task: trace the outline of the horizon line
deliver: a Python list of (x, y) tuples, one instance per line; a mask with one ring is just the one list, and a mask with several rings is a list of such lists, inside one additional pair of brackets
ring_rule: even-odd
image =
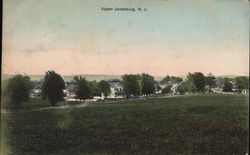
[[(116, 74), (59, 74), (62, 76), (73, 76), (80, 75), (95, 76), (121, 76), (126, 74), (130, 75), (129, 74), (135, 75), (140, 74), (138, 75), (143, 74), (145, 73), (135, 73), (137, 74), (130, 73), (126, 73), (124, 74), (120, 74), (122, 75)], [(8, 74), (0, 74), (3, 75), (11, 75), (9, 76), (18, 75), (18, 74), (22, 75), (37, 76), (43, 76), (46, 74), (26, 74), (28, 73), (21, 74), (20, 73), (10, 74), (6, 73)], [(235, 75), (231, 74), (227, 74), (215, 75), (212, 73), (215, 77), (226, 76), (249, 76), (249, 74), (247, 75), (233, 74)], [(144, 74), (148, 74), (154, 77), (162, 77), (171, 76), (175, 76), (180, 77), (185, 76), (188, 74), (184, 75), (173, 75), (167, 74), (164, 76), (157, 76), (149, 74), (150, 73), (146, 73)], [(191, 73), (196, 73), (194, 72), (188, 72)], [(204, 72), (203, 74), (205, 75)]]

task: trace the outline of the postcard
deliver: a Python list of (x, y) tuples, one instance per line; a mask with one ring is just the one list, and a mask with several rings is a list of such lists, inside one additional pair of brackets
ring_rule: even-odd
[(1, 154), (5, 155), (44, 154), (49, 155), (108, 154), (248, 154), (249, 126), (249, 99), (249, 0), (115, 0), (38, 0), (3, 0), (3, 19), (1, 83)]

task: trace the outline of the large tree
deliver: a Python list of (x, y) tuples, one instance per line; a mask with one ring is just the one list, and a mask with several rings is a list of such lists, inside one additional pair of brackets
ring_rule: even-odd
[(240, 91), (244, 89), (248, 89), (249, 87), (249, 77), (244, 76), (240, 76), (235, 78), (237, 87)]
[(197, 89), (193, 82), (189, 80), (186, 81), (182, 83), (180, 83), (182, 84), (178, 86), (177, 91), (181, 94), (183, 94), (187, 92), (196, 92), (197, 90)]
[(95, 80), (94, 81), (90, 81), (89, 84), (91, 91), (91, 96), (100, 96), (101, 94), (99, 87), (99, 83)]
[(205, 77), (205, 85), (207, 85), (209, 90), (209, 94), (212, 90), (210, 89), (216, 86), (216, 80), (215, 82), (216, 78), (210, 73)]
[(122, 82), (123, 88), (125, 93), (127, 97), (130, 97), (132, 95), (139, 95), (140, 93), (140, 88), (138, 80), (138, 76), (136, 75), (128, 74), (130, 75), (126, 74), (122, 76), (123, 81)]
[(105, 98), (111, 93), (110, 86), (108, 82), (103, 80), (101, 81), (100, 81), (98, 85), (100, 92), (104, 94)]
[(223, 88), (223, 92), (232, 92), (232, 84), (228, 78), (226, 78), (224, 79)]
[(90, 86), (88, 82), (84, 77), (80, 76), (75, 76), (74, 79), (75, 83), (77, 86), (77, 88), (76, 95), (78, 99), (82, 100), (91, 98), (91, 90)]
[(142, 74), (141, 77), (141, 87), (142, 91), (141, 89), (142, 94), (146, 95), (153, 94), (155, 92), (155, 88), (154, 83), (155, 83), (154, 78), (153, 76), (146, 74)]
[(42, 87), (42, 92), (43, 98), (48, 98), (49, 101), (52, 106), (57, 105), (55, 104), (59, 101), (62, 101), (64, 96), (63, 90), (65, 89), (65, 83), (63, 79), (60, 75), (53, 71), (49, 71), (45, 73), (44, 81)]
[(210, 73), (205, 77), (205, 84), (209, 86), (210, 87), (214, 87), (216, 84), (216, 80), (215, 82), (216, 78)]
[(189, 81), (193, 82), (196, 87), (198, 92), (202, 92), (204, 91), (205, 83), (205, 75), (204, 77), (203, 73), (199, 72), (196, 72), (192, 74), (190, 72), (187, 77)]
[(32, 82), (31, 82), (29, 77), (27, 76), (17, 75), (11, 78), (10, 78), (7, 86), (7, 90), (8, 94), (13, 102), (14, 104), (18, 105), (22, 104), (20, 103), (26, 101), (29, 99), (29, 91), (31, 90), (32, 86)]
[(3, 80), (1, 82), (1, 96), (8, 96), (8, 86), (9, 80), (7, 79)]

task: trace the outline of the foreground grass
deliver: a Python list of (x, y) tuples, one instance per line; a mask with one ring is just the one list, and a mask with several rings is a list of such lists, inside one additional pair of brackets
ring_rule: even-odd
[(247, 97), (242, 95), (200, 95), (198, 96), (186, 96), (161, 99), (150, 99), (142, 101), (138, 101), (106, 104), (89, 106), (84, 108), (74, 108), (55, 110), (47, 110), (32, 112), (26, 112), (7, 114), (2, 115), (2, 130), (4, 134), (2, 141), (3, 152), (7, 154), (93, 154), (243, 154), (247, 153), (248, 123), (247, 125), (248, 109)]

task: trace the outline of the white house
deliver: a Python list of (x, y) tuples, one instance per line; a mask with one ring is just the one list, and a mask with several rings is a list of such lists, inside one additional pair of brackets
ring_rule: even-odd
[(74, 84), (70, 84), (66, 86), (66, 90), (63, 91), (65, 92), (67, 97), (76, 97), (77, 87), (78, 86)]
[(170, 81), (168, 82), (167, 82), (161, 85), (161, 89), (163, 89), (167, 87), (171, 87), (171, 94), (178, 94), (178, 93), (177, 89), (180, 84), (181, 83), (174, 83)]
[(178, 93), (177, 89), (180, 84), (178, 83), (176, 83), (172, 85), (171, 90), (172, 94), (178, 94), (179, 92)]
[(161, 89), (163, 89), (169, 86), (171, 86), (172, 87), (174, 83), (173, 83), (170, 81), (165, 83), (161, 85), (160, 84)]
[(249, 92), (249, 90), (247, 89), (243, 89), (242, 92), (242, 94), (248, 94)]
[(30, 98), (37, 98), (41, 96), (42, 88), (42, 81), (38, 81), (35, 85), (34, 87), (30, 92)]
[(107, 97), (110, 98), (120, 98), (124, 97), (124, 93), (122, 85), (118, 82), (108, 82), (110, 86), (111, 94)]

